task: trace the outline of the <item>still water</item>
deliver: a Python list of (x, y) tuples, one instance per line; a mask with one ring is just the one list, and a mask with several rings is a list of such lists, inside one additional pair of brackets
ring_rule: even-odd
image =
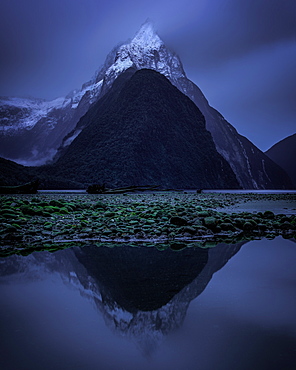
[(296, 368), (296, 242), (279, 237), (273, 240), (254, 241), (232, 245), (221, 244), (210, 249), (188, 248), (178, 252), (169, 250), (159, 251), (155, 248), (133, 247), (95, 247), (73, 248), (52, 253), (38, 252), (25, 257), (15, 256), (0, 259), (0, 322), (1, 338), (0, 369), (5, 370), (77, 370), (134, 370), (138, 369), (173, 370), (250, 370), (291, 370)]

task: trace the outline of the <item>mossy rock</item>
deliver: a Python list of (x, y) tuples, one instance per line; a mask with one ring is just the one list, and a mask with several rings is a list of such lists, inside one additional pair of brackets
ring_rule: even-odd
[(107, 213), (106, 211), (104, 215), (107, 217), (112, 217), (116, 216), (116, 213), (115, 212), (107, 211)]
[(18, 214), (10, 212), (6, 212), (2, 214), (2, 217), (6, 219), (14, 219), (18, 217)]
[(43, 210), (48, 213), (59, 213), (60, 209), (59, 207), (53, 206), (47, 206), (43, 207)]
[(157, 244), (156, 247), (159, 251), (163, 251), (169, 248), (169, 245), (167, 244)]
[(35, 209), (28, 205), (25, 205), (21, 207), (21, 210), (24, 215), (29, 215), (33, 216), (36, 215)]
[(244, 218), (235, 218), (234, 221), (235, 226), (237, 226), (237, 227), (242, 229), (245, 222), (246, 222)]
[(113, 234), (112, 230), (108, 229), (106, 229), (102, 231), (102, 233), (104, 236), (108, 236)]
[(41, 215), (41, 216), (49, 218), (50, 217), (52, 217), (52, 214), (48, 212), (43, 211)]
[(149, 225), (155, 224), (156, 221), (153, 219), (148, 219), (144, 222), (146, 222), (146, 224), (151, 224)]
[(265, 239), (273, 240), (276, 236), (276, 235), (272, 233), (268, 233), (265, 237), (267, 238)]
[(253, 229), (257, 228), (258, 224), (257, 223), (254, 219), (246, 219), (245, 222), (248, 222), (252, 224), (253, 225)]
[(225, 217), (227, 218), (224, 218), (222, 222), (224, 223), (228, 223), (226, 224), (231, 223), (232, 225), (233, 221), (230, 217)]
[(23, 217), (18, 217), (17, 219), (13, 220), (14, 223), (20, 226), (21, 225), (26, 225), (28, 221), (28, 219)]
[(280, 229), (283, 230), (292, 230), (293, 228), (293, 226), (290, 222), (286, 221), (280, 224)]
[(37, 207), (33, 210), (35, 213), (35, 215), (40, 216), (42, 216), (43, 212), (44, 212), (42, 207)]
[(170, 224), (172, 224), (178, 226), (184, 226), (188, 225), (188, 221), (185, 218), (177, 216), (174, 216), (170, 218)]
[(0, 234), (11, 233), (13, 233), (19, 231), (18, 228), (18, 227), (8, 224), (7, 223), (1, 231)]
[(200, 206), (196, 206), (195, 208), (196, 212), (202, 212), (203, 210), (204, 209)]
[(280, 229), (281, 227), (281, 223), (279, 222), (273, 222), (272, 225), (272, 229)]
[(197, 217), (195, 218), (191, 221), (192, 226), (193, 225), (197, 225), (195, 226), (203, 225), (203, 219), (198, 217)]
[(60, 207), (59, 214), (69, 214), (69, 212), (67, 208), (66, 207), (62, 207), (61, 209)]
[(64, 229), (65, 229), (69, 230), (74, 229), (78, 226), (77, 225), (67, 224), (65, 226), (64, 224)]
[(5, 207), (1, 209), (0, 210), (0, 214), (11, 213), (15, 212), (14, 211), (12, 207)]
[(243, 228), (244, 231), (249, 232), (253, 230), (254, 229), (254, 225), (250, 222), (248, 221), (244, 223)]
[(263, 214), (263, 218), (269, 219), (273, 219), (275, 218), (275, 214), (271, 211), (265, 211)]
[(174, 242), (176, 243), (172, 243), (170, 244), (170, 248), (174, 251), (179, 251), (185, 249), (187, 247), (186, 243), (180, 243)]
[(93, 206), (94, 209), (107, 209), (107, 205), (104, 203), (100, 201), (96, 202)]
[(89, 228), (85, 228), (81, 229), (81, 232), (84, 233), (91, 233), (93, 231), (92, 228), (88, 227)]
[(54, 206), (60, 208), (65, 206), (65, 203), (62, 201), (53, 199), (53, 201), (52, 199), (49, 203), (49, 205)]
[(204, 226), (206, 226), (208, 228), (212, 229), (212, 230), (216, 228), (218, 221), (215, 217), (205, 217), (203, 221)]
[(53, 224), (48, 222), (46, 222), (43, 227), (45, 230), (52, 230)]
[(70, 212), (72, 212), (76, 209), (75, 204), (73, 204), (65, 203), (63, 207), (61, 208), (65, 208)]
[(267, 225), (262, 223), (258, 223), (257, 226), (259, 230), (263, 231), (267, 230)]
[(200, 211), (202, 212), (197, 212), (197, 216), (202, 218), (203, 217), (209, 217), (210, 215), (211, 214), (207, 211)]
[(284, 215), (280, 217), (280, 221), (281, 223), (288, 222), (290, 223), (292, 220), (291, 218), (285, 215)]
[(235, 231), (236, 229), (232, 223), (226, 223), (224, 222), (219, 225), (221, 229), (221, 230), (226, 231)]
[(219, 226), (221, 225), (216, 225), (215, 229), (213, 230), (217, 233), (218, 233), (222, 231), (221, 227)]
[(191, 226), (184, 226), (186, 227), (182, 227), (182, 231), (183, 233), (187, 233), (191, 235), (195, 235), (197, 231), (197, 229)]

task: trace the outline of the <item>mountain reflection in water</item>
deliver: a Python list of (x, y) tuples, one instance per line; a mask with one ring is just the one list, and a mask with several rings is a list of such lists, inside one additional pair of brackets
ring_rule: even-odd
[(103, 316), (107, 325), (122, 335), (127, 335), (136, 341), (144, 354), (149, 355), (155, 348), (164, 335), (181, 326), (184, 320), (189, 303), (203, 291), (209, 282), (214, 272), (222, 268), (239, 249), (244, 242), (234, 245), (220, 244), (213, 248), (208, 249), (200, 248), (186, 248), (177, 252), (169, 249), (161, 251), (156, 248), (121, 246), (112, 248), (108, 247), (85, 246), (62, 250), (52, 254), (45, 252), (36, 252), (26, 257), (14, 256), (2, 260), (2, 265), (1, 273), (2, 277), (10, 275), (19, 276), (22, 280), (43, 279), (44, 271), (59, 272), (65, 281), (80, 289), (82, 295), (92, 299)]
[(85, 268), (89, 276), (93, 279), (101, 295), (101, 300), (95, 300), (107, 323), (122, 334), (128, 335), (136, 340), (140, 346), (142, 351), (147, 355), (156, 348), (158, 341), (166, 334), (180, 326), (183, 322), (190, 301), (198, 296), (206, 287), (214, 272), (220, 269), (240, 248), (243, 243), (232, 245), (220, 244), (216, 247), (211, 249), (193, 248), (187, 248), (177, 252), (170, 250), (160, 251), (155, 248), (145, 248), (121, 247), (115, 249), (90, 247), (86, 248), (75, 248), (74, 252), (78, 260)]
[[(194, 369), (198, 360), (200, 370), (236, 368), (240, 370), (250, 368), (261, 370), (264, 363), (276, 364), (268, 369), (282, 368), (287, 370), (296, 349), (292, 344), (295, 338), (296, 323), (293, 317), (296, 300), (292, 293), (296, 276), (291, 267), (296, 253), (293, 244), (278, 237), (278, 241), (252, 242), (240, 250), (244, 242), (232, 245), (222, 244), (206, 249), (195, 247), (175, 251), (168, 249), (161, 251), (153, 247), (102, 247), (90, 246), (70, 248), (53, 253), (37, 252), (25, 257), (16, 255), (0, 259), (0, 319), (1, 335), (4, 339), (0, 361), (0, 369), (59, 369), (114, 370), (119, 368), (136, 369)], [(267, 348), (273, 348), (273, 353), (266, 357)], [(260, 348), (266, 351), (259, 355)]]

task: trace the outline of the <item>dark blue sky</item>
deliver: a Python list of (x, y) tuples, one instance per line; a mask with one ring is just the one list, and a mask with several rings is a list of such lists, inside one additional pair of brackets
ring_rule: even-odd
[(49, 99), (65, 95), (74, 88), (78, 88), (91, 77), (104, 61), (107, 54), (118, 42), (132, 38), (145, 20), (149, 18), (154, 22), (160, 36), (168, 46), (179, 54), (188, 77), (199, 86), (212, 106), (218, 110), (239, 132), (247, 137), (262, 150), (266, 150), (276, 142), (296, 131), (296, 87), (296, 2), (292, 0), (154, 0), (147, 1), (134, 0), (1, 0), (0, 7), (0, 96), (35, 96)]

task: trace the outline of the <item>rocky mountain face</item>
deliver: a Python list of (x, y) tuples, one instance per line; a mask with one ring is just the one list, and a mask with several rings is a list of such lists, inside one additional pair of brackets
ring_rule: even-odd
[(296, 158), (296, 134), (293, 134), (275, 144), (268, 150), (265, 153), (269, 158), (283, 168), (289, 176), (293, 183), (295, 189), (296, 187), (296, 166), (295, 162)]
[(94, 102), (101, 98), (109, 91), (116, 80), (122, 73), (131, 68), (136, 69), (151, 69), (159, 72), (169, 79), (178, 89), (186, 95), (198, 106), (205, 118), (207, 130), (211, 133), (217, 150), (229, 163), (241, 187), (250, 189), (279, 188), (291, 188), (291, 183), (285, 172), (249, 141), (237, 133), (234, 127), (227, 122), (220, 113), (211, 107), (198, 87), (186, 77), (182, 64), (178, 56), (169, 50), (153, 29), (152, 23), (146, 22), (131, 41), (120, 45), (113, 49), (107, 57), (104, 65), (96, 74), (94, 78), (84, 85), (81, 90), (72, 92), (69, 96), (49, 102), (17, 99), (1, 99), (0, 104), (0, 139), (1, 143), (0, 156), (22, 163), (28, 163), (38, 165), (45, 163), (49, 159), (57, 159), (81, 132), (81, 125), (78, 121), (88, 110)]
[(109, 187), (140, 185), (158, 185), (164, 188), (235, 188), (239, 186), (235, 176), (228, 163), (216, 150), (211, 134), (206, 130), (204, 117), (194, 103), (174, 86), (160, 73), (147, 69), (141, 69), (136, 72), (132, 69), (121, 75), (114, 87), (85, 114), (79, 123), (82, 130), (65, 152), (51, 168), (52, 173), (56, 176), (64, 176), (68, 179), (83, 183), (104, 183)]

